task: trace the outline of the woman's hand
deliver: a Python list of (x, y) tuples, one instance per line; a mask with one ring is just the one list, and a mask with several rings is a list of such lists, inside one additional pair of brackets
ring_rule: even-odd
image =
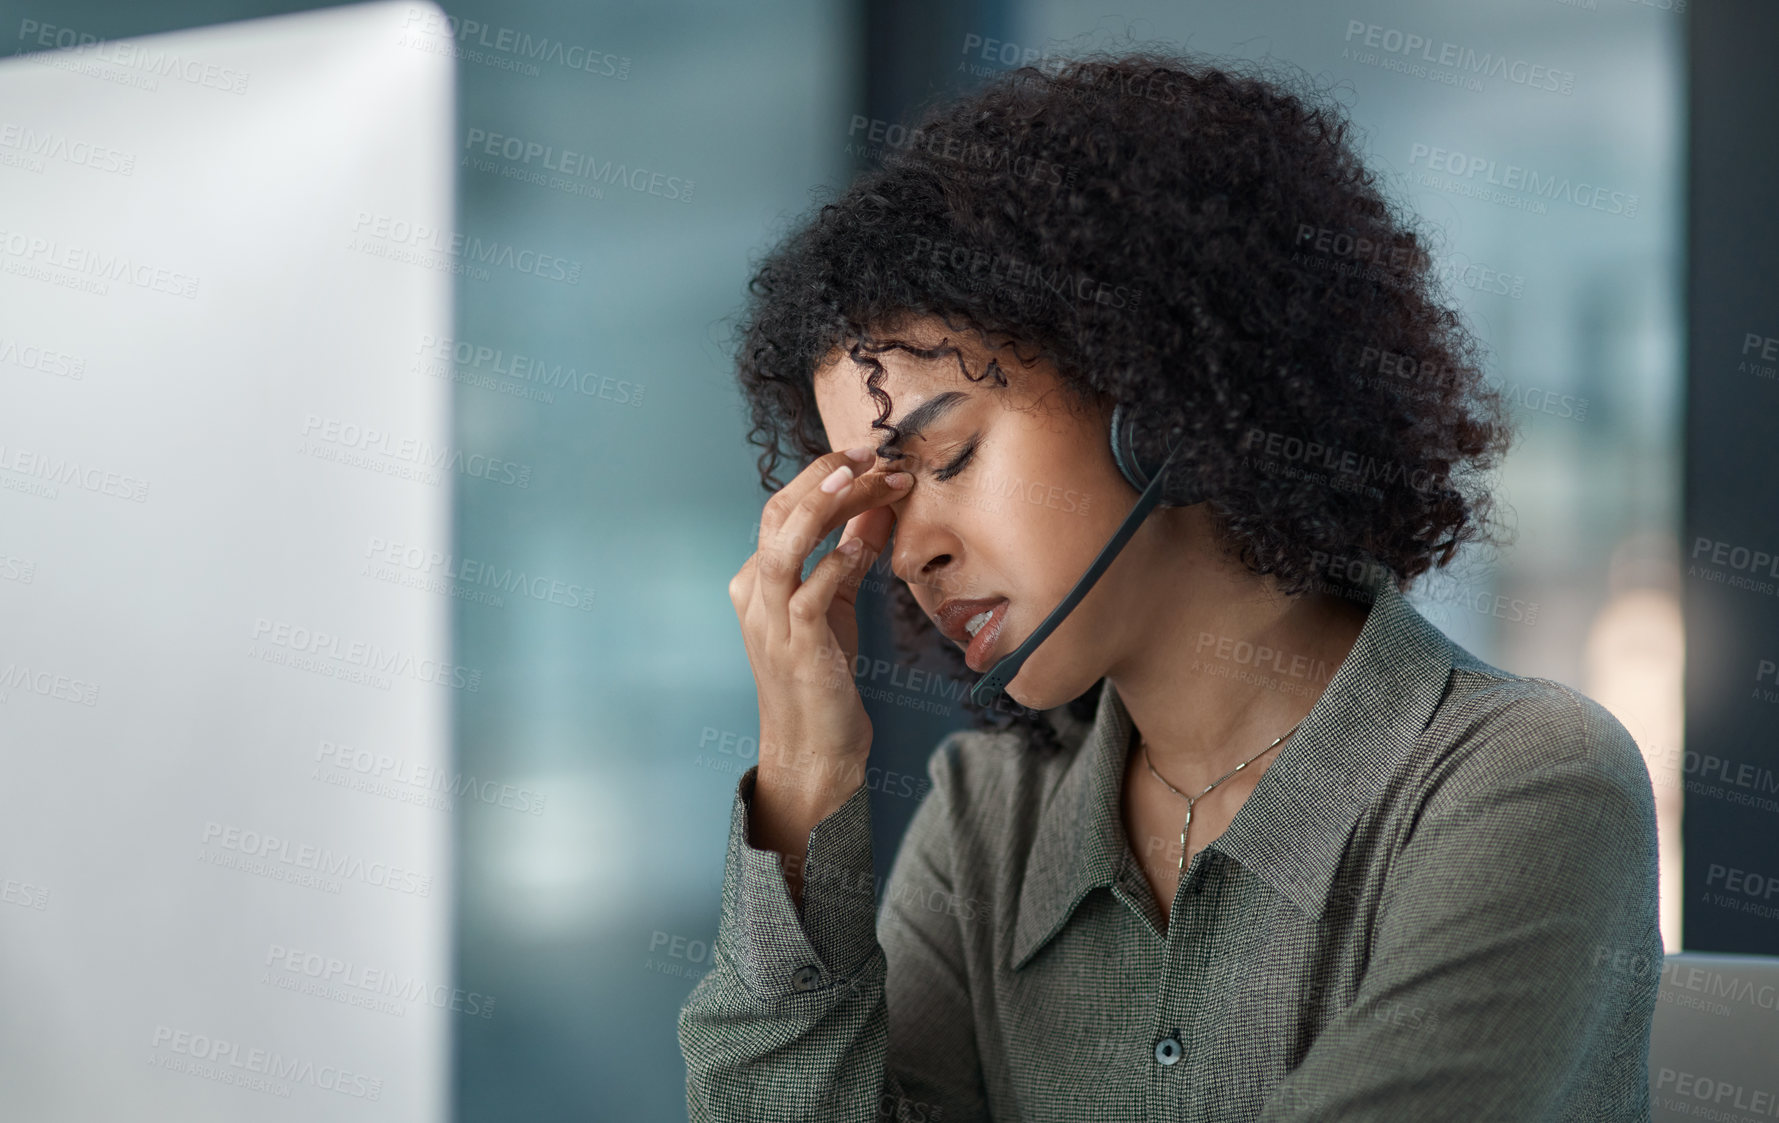
[[(855, 601), (861, 579), (888, 542), (896, 517), (887, 505), (907, 494), (913, 478), (906, 472), (885, 473), (865, 466), (875, 458), (868, 448), (858, 461), (839, 451), (819, 457), (767, 501), (762, 514), (757, 549), (728, 585), (756, 682), (761, 724), (756, 792), (769, 788), (788, 833), (807, 830), (860, 785), (873, 733), (851, 670), (859, 647)], [(820, 560), (806, 579), (800, 576), (811, 549), (844, 521), (841, 545)]]

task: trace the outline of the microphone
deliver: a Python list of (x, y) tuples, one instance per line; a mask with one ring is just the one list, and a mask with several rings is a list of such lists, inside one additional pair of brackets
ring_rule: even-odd
[(971, 689), (971, 698), (977, 705), (988, 706), (993, 704), (1033, 651), (1063, 620), (1093, 586), (1133, 535), (1138, 527), (1161, 499), (1163, 482), (1180, 444), (1176, 444), (1169, 452), (1127, 516), (1077, 583), (1041, 624), (1016, 650), (999, 660)]

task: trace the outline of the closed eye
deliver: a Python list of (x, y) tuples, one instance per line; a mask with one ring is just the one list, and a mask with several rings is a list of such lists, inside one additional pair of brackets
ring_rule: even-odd
[[(936, 480), (946, 481), (955, 477), (968, 467), (980, 443), (980, 434), (975, 434), (965, 448), (948, 464), (934, 470), (933, 475)], [(880, 458), (886, 466), (898, 464), (902, 461), (915, 459), (902, 450), (893, 450), (886, 453), (880, 453)], [(918, 469), (921, 465), (914, 463), (906, 466), (911, 469)]]
[(978, 446), (979, 439), (973, 437), (965, 449), (948, 465), (936, 471), (934, 477), (942, 481), (952, 479), (963, 471), (972, 458)]

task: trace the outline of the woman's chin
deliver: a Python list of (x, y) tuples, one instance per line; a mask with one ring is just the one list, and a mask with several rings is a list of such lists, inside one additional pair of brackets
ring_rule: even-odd
[(1029, 663), (1021, 667), (1017, 675), (1007, 683), (1003, 690), (1003, 705), (1016, 704), (1026, 710), (1039, 711), (1050, 709), (1070, 701), (1076, 695), (1068, 694), (1045, 675), (1040, 668), (1033, 668)]

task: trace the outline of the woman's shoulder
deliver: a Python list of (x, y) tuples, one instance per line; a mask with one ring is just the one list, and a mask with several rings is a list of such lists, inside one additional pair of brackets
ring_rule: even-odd
[(1423, 769), (1432, 802), (1455, 802), (1537, 778), (1587, 781), (1619, 791), (1624, 797), (1640, 803), (1653, 803), (1649, 771), (1634, 736), (1612, 712), (1588, 695), (1552, 679), (1510, 673), (1458, 650), (1444, 695), (1428, 723), (1415, 758)]

